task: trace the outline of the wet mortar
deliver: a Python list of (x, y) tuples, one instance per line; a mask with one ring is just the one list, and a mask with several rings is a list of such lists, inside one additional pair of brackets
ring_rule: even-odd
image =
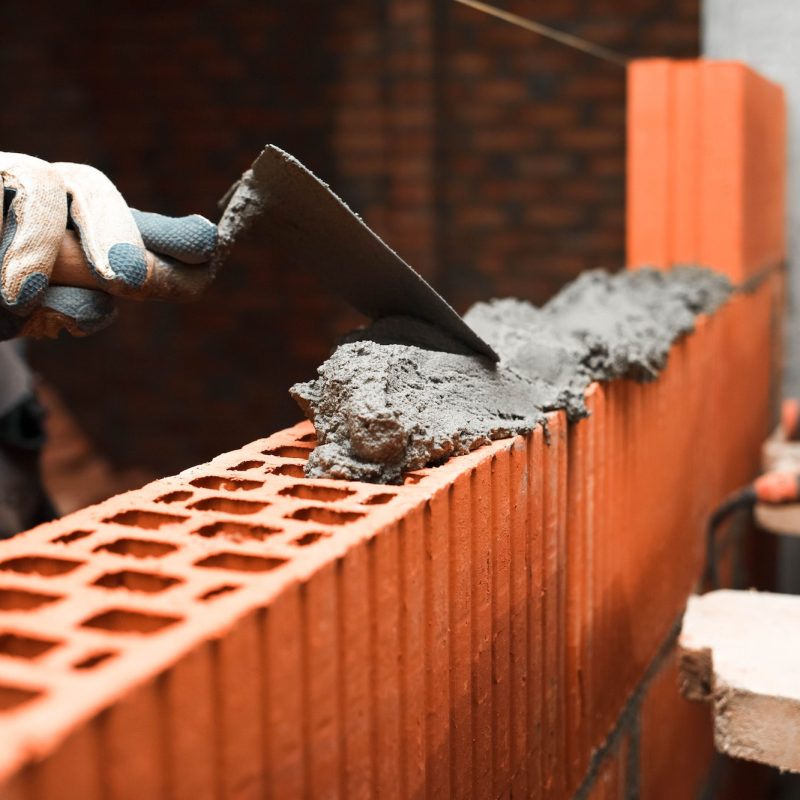
[(522, 300), (504, 299), (475, 304), (464, 318), (502, 357), (498, 365), (471, 353), (446, 334), (421, 321), (403, 317), (385, 318), (349, 335), (318, 370), (317, 379), (293, 386), (290, 393), (316, 428), (319, 443), (307, 462), (306, 476), (398, 484), (406, 471), (437, 464), (497, 439), (530, 432), (537, 425), (545, 423), (545, 413), (562, 408), (572, 422), (588, 415), (583, 397), (590, 382), (627, 378), (642, 381), (654, 380), (665, 365), (672, 343), (694, 329), (697, 315), (713, 312), (729, 298), (733, 288), (726, 277), (706, 269), (683, 267), (668, 271), (645, 269), (612, 274), (598, 270), (584, 273), (540, 309)]

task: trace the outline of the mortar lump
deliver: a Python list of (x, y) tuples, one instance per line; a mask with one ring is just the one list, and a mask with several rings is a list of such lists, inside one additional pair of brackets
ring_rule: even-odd
[(388, 317), (349, 335), (319, 369), (317, 379), (293, 386), (290, 392), (315, 427), (319, 443), (309, 458), (305, 475), (314, 478), (334, 478), (383, 483), (399, 483), (406, 471), (437, 464), (496, 439), (528, 432), (545, 421), (545, 413), (562, 408), (572, 422), (588, 415), (583, 397), (590, 383), (623, 377), (641, 381), (653, 380), (665, 365), (672, 343), (693, 330), (698, 314), (712, 313), (729, 298), (733, 288), (725, 276), (703, 269), (684, 266), (667, 272), (649, 269), (611, 273), (599, 270), (584, 273), (541, 308), (515, 298), (476, 303), (465, 316), (466, 322), (500, 354), (499, 365), (475, 355), (433, 325), (406, 317)]

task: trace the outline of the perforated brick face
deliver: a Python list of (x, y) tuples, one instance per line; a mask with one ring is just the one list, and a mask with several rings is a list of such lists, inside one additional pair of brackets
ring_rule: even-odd
[[(288, 585), (296, 585), (369, 531), (379, 530), (389, 518), (398, 518), (418, 494), (424, 471), (409, 476), (407, 488), (305, 480), (301, 466), (316, 443), (312, 427), (306, 423), (176, 476), (168, 478), (5, 542), (0, 557), (0, 732), (11, 731), (22, 749), (44, 716), (55, 733), (68, 733), (74, 726), (68, 716), (124, 698), (139, 680), (172, 666), (201, 641), (216, 641), (244, 609), (262, 605)], [(10, 751), (0, 758), (0, 771), (13, 761)]]

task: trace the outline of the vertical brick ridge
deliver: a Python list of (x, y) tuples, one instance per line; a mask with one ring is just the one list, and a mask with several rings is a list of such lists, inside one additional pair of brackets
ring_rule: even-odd
[(510, 656), (511, 640), (509, 627), (511, 618), (510, 593), (511, 568), (510, 529), (510, 450), (504, 450), (494, 455), (490, 463), (491, 494), (492, 586), (492, 736), (494, 744), (493, 763), (493, 796), (499, 796), (510, 783), (511, 767), (511, 734), (510, 719), (511, 715)]
[(510, 786), (512, 796), (523, 797), (529, 796), (529, 778), (528, 759), (532, 724), (529, 716), (528, 687), (531, 678), (529, 617), (528, 609), (531, 605), (531, 566), (528, 533), (532, 528), (529, 512), (530, 475), (528, 469), (528, 446), (515, 440), (509, 453), (510, 460), (509, 479), (507, 491), (511, 506), (510, 627), (509, 650), (510, 667), (509, 674), (509, 686), (511, 717), (511, 775)]
[(531, 527), (527, 538), (530, 568), (528, 622), (530, 660), (529, 665), (528, 717), (532, 739), (529, 744), (529, 763), (530, 773), (529, 788), (543, 787), (548, 776), (544, 744), (545, 730), (545, 704), (544, 695), (546, 671), (545, 666), (545, 639), (543, 635), (545, 620), (544, 598), (545, 498), (544, 484), (545, 476), (544, 464), (545, 434), (540, 428), (532, 432), (528, 453), (529, 498)]
[(474, 796), (483, 796), (492, 793), (492, 750), (483, 744), (492, 728), (491, 649), (491, 531), (479, 523), (490, 501), (487, 491), (488, 469), (487, 465), (481, 465), (471, 473), (471, 477), (472, 591), (473, 602), (472, 671), (473, 678), (472, 689), (474, 714), (473, 721), (474, 732), (472, 758), (474, 777)]
[(452, 712), (450, 729), (452, 757), (451, 762), (451, 790), (454, 796), (471, 796), (474, 779), (472, 746), (475, 736), (473, 721), (473, 684), (471, 655), (473, 651), (472, 633), (474, 629), (472, 611), (473, 590), (472, 571), (472, 482), (474, 471), (470, 469), (469, 473), (458, 475), (448, 493), (450, 528), (450, 574), (449, 581), (450, 603), (450, 647)]

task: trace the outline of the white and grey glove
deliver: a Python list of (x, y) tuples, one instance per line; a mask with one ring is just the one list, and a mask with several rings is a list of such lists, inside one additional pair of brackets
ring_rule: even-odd
[[(49, 163), (27, 155), (0, 152), (0, 182), (3, 193), (3, 215), (0, 239), (0, 340), (20, 335), (53, 335), (65, 328), (75, 335), (88, 334), (106, 326), (116, 313), (110, 294), (136, 298), (177, 299), (196, 295), (213, 278), (209, 264), (217, 242), (217, 226), (198, 214), (178, 219), (130, 209), (118, 190), (102, 172), (85, 164)], [(66, 242), (65, 230), (73, 229), (98, 290), (51, 285), (54, 267)]]

